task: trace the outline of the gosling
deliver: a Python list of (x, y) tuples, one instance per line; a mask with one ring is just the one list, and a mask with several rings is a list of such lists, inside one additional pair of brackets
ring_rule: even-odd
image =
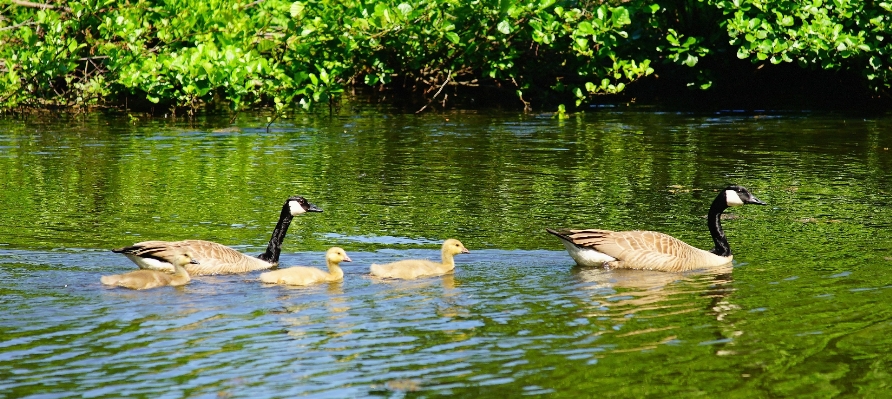
[(441, 250), (442, 262), (440, 263), (428, 260), (418, 260), (416, 259), (399, 261), (382, 265), (372, 264), (370, 268), (371, 275), (382, 278), (403, 279), (412, 279), (423, 277), (444, 275), (453, 271), (455, 266), (454, 259), (454, 255), (464, 253), (470, 253), (461, 242), (455, 239), (449, 239), (444, 242)]
[(149, 289), (166, 286), (182, 286), (190, 282), (191, 278), (184, 266), (188, 264), (200, 264), (197, 260), (193, 259), (191, 253), (183, 252), (165, 258), (163, 261), (168, 262), (174, 266), (174, 273), (172, 274), (155, 270), (138, 270), (123, 274), (116, 275), (102, 276), (100, 280), (102, 284), (113, 286), (117, 286), (137, 290)]
[(338, 247), (332, 247), (326, 253), (326, 260), (328, 272), (316, 268), (299, 266), (293, 267), (262, 273), (259, 278), (262, 283), (302, 286), (306, 286), (326, 282), (337, 282), (343, 279), (344, 274), (339, 265), (342, 262), (350, 262), (352, 261), (343, 249)]

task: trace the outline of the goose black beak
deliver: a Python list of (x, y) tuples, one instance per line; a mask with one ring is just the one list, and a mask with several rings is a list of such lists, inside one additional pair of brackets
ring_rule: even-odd
[(308, 203), (309, 208), (307, 208), (306, 212), (323, 212), (323, 210), (319, 208), (315, 205), (311, 203)]
[(754, 196), (750, 196), (752, 197), (747, 201), (745, 203), (747, 204), (762, 205), (766, 205), (768, 204), (760, 200)]

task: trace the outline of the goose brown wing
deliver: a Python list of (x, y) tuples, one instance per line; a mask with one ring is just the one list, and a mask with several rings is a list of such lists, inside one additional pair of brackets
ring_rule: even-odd
[(591, 229), (583, 230), (568, 230), (566, 235), (575, 245), (592, 248), (617, 259), (614, 267), (674, 271), (689, 270), (695, 268), (727, 263), (731, 259), (725, 259), (713, 254), (694, 247), (669, 235), (652, 231), (615, 231)]
[(189, 264), (185, 266), (190, 275), (203, 275), (227, 273), (238, 273), (261, 269), (269, 268), (273, 265), (259, 259), (247, 256), (229, 247), (213, 242), (201, 240), (186, 240), (173, 242), (165, 241), (148, 241), (137, 243), (131, 246), (113, 250), (113, 251), (143, 257), (153, 258), (168, 262), (176, 255), (183, 252), (188, 252), (199, 264)]

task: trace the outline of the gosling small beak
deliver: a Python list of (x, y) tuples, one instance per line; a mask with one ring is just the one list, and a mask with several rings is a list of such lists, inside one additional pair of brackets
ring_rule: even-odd
[(468, 249), (464, 248), (462, 248), (461, 253), (467, 254), (471, 252)]
[(310, 212), (323, 212), (323, 210), (319, 208), (315, 205), (311, 203), (308, 202), (309, 208), (305, 211)]
[(352, 260), (349, 256), (345, 255), (343, 261), (346, 262), (352, 262)]
[(201, 264), (195, 259), (191, 259), (189, 263), (192, 264)]

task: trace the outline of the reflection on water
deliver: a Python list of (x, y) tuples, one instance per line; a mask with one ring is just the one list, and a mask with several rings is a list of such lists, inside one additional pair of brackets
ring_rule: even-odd
[[(358, 110), (330, 118), (300, 117), (263, 130), (261, 119), (240, 119), (238, 128), (214, 133), (227, 122), (210, 118), (190, 125), (162, 120), (135, 122), (92, 116), (58, 122), (0, 120), (0, 351), (0, 397), (334, 397), (403, 396), (511, 397), (522, 396), (710, 397), (885, 396), (892, 345), (892, 249), (891, 161), (890, 118), (813, 115), (705, 115), (632, 112), (581, 114), (570, 119), (474, 112), (406, 117)], [(188, 286), (137, 292), (100, 286), (99, 276), (133, 270), (133, 263), (107, 249), (147, 239), (207, 238), (255, 255), (265, 247), (283, 197), (302, 193), (326, 212), (296, 219), (283, 246), (282, 265), (303, 264), (324, 268), (323, 251), (333, 245), (345, 246), (353, 259), (342, 282), (307, 287), (265, 286), (257, 274), (196, 277)], [(662, 230), (703, 249), (711, 245), (703, 216), (716, 189), (733, 182), (745, 185), (771, 206), (730, 215), (724, 227), (736, 257), (727, 268), (679, 274), (575, 267), (558, 241), (544, 232), (544, 226)], [(439, 258), (439, 242), (448, 237), (460, 238), (472, 252), (457, 259), (455, 274), (411, 281), (378, 280), (368, 275), (368, 265), (408, 258)]]
[[(718, 268), (681, 273), (667, 273), (652, 271), (642, 271), (619, 269), (612, 270), (600, 268), (576, 268), (576, 276), (583, 284), (578, 288), (592, 291), (596, 306), (585, 317), (622, 323), (632, 318), (640, 320), (662, 319), (668, 320), (676, 316), (688, 313), (708, 314), (713, 313), (720, 323), (728, 313), (740, 308), (729, 302), (728, 297), (733, 293), (733, 266), (729, 264)], [(666, 325), (629, 331), (610, 330), (605, 333), (616, 333), (618, 337), (626, 337), (636, 335), (646, 335), (652, 340), (631, 348), (614, 349), (609, 352), (619, 352), (651, 350), (660, 345), (677, 343), (678, 332), (685, 326), (671, 323)]]

